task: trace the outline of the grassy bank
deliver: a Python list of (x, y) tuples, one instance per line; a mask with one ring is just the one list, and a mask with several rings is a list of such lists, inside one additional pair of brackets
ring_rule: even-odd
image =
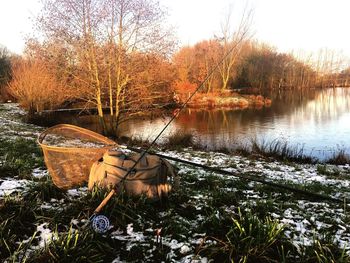
[[(343, 165), (350, 164), (350, 156), (342, 149), (335, 150), (329, 158), (321, 161), (315, 157), (306, 154), (303, 147), (290, 145), (288, 141), (275, 139), (271, 141), (259, 140), (257, 138), (253, 138), (244, 144), (237, 142), (234, 149), (227, 147), (222, 147), (216, 150), (217, 152), (240, 155), (254, 159), (259, 158), (282, 161), (283, 162), (293, 162), (301, 164), (315, 164), (319, 163), (335, 165)], [(186, 147), (191, 147), (196, 150), (203, 151), (207, 150), (206, 148), (197, 143), (193, 134), (185, 131), (179, 131), (170, 135), (165, 142), (157, 146), (166, 149), (180, 149)], [(134, 140), (130, 139), (123, 142), (147, 147), (148, 143), (139, 139)]]
[[(93, 211), (107, 193), (101, 190), (88, 191), (85, 187), (63, 191), (54, 186), (43, 165), (41, 152), (33, 140), (40, 129), (21, 123), (16, 108), (5, 108), (7, 118), (11, 117), (13, 127), (22, 127), (23, 136), (13, 136), (10, 128), (3, 128), (4, 135), (1, 144), (1, 163), (6, 165), (6, 174), (0, 177), (0, 258), (9, 262), (116, 262), (120, 261), (135, 262), (206, 262), (211, 259), (218, 262), (348, 262), (350, 249), (349, 206), (316, 200), (267, 186), (209, 172), (174, 162), (180, 177), (180, 187), (170, 195), (166, 202), (153, 202), (141, 197), (114, 196), (103, 212), (111, 221), (112, 227), (106, 235), (95, 234), (86, 224)], [(302, 164), (294, 162), (280, 162), (263, 158), (252, 159), (237, 155), (200, 151), (193, 148), (175, 147), (164, 154), (224, 169), (261, 178), (343, 199), (349, 200), (350, 165), (312, 164)], [(17, 164), (11, 169), (12, 162)]]

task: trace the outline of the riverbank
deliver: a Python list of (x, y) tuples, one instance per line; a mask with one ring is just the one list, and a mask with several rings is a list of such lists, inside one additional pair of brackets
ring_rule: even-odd
[[(63, 192), (54, 186), (43, 164), (41, 152), (34, 140), (43, 128), (23, 123), (20, 118), (25, 113), (12, 104), (0, 105), (1, 156), (0, 193), (0, 258), (9, 261), (45, 262), (57, 260), (64, 261), (124, 261), (207, 262), (211, 259), (221, 262), (244, 259), (248, 262), (316, 262), (322, 259), (347, 262), (350, 251), (350, 218), (347, 202), (340, 204), (317, 200), (255, 183), (213, 173), (179, 163), (172, 163), (177, 167), (180, 178), (180, 188), (172, 193), (166, 203), (153, 203), (141, 198), (114, 197), (103, 211), (110, 218), (112, 226), (107, 235), (99, 235), (83, 227), (96, 207), (107, 193), (97, 190), (91, 193), (84, 187)], [(350, 199), (350, 165), (327, 165), (327, 170), (333, 173), (323, 173), (318, 164), (308, 164), (288, 163), (221, 153), (183, 148), (164, 152), (168, 155), (242, 174), (248, 175), (345, 200)]]

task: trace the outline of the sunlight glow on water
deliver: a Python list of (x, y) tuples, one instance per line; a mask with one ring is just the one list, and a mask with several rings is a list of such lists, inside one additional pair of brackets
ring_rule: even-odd
[[(239, 143), (246, 142), (253, 138), (269, 141), (276, 139), (286, 140), (290, 146), (304, 147), (304, 154), (310, 154), (321, 159), (329, 157), (338, 149), (343, 149), (350, 155), (350, 89), (344, 88), (335, 88), (337, 89), (316, 90), (305, 92), (289, 92), (278, 94), (273, 100), (271, 108), (236, 110), (194, 110), (188, 109), (184, 111), (180, 115), (162, 136), (163, 140), (171, 133), (182, 131), (193, 133), (199, 142), (211, 149), (216, 149), (224, 147), (233, 148)], [(122, 132), (127, 135), (152, 140), (167, 123), (168, 119), (157, 119), (153, 121), (132, 121), (122, 128)]]

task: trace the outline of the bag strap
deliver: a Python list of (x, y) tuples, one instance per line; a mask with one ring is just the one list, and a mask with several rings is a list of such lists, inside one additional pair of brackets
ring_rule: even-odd
[[(128, 171), (132, 168), (121, 166), (116, 165), (105, 162), (103, 162), (103, 164), (114, 167), (120, 169), (124, 171)], [(135, 171), (149, 171), (159, 167), (161, 164), (157, 165), (151, 167), (139, 168), (134, 168)]]
[[(123, 152), (109, 151), (104, 155), (104, 158), (103, 163), (107, 165), (115, 167), (127, 172), (131, 169), (127, 167), (126, 168), (124, 164), (125, 160), (133, 162), (135, 164), (139, 158), (141, 154), (142, 157), (139, 161), (138, 163), (140, 167), (134, 168), (135, 171), (148, 171), (157, 168), (161, 165), (161, 163), (157, 165), (150, 167), (149, 166), (149, 162), (147, 157), (147, 153), (142, 156), (142, 153), (139, 155), (140, 154), (134, 155), (127, 155)], [(121, 165), (112, 164), (108, 162), (108, 158), (116, 158), (120, 160), (121, 161)]]

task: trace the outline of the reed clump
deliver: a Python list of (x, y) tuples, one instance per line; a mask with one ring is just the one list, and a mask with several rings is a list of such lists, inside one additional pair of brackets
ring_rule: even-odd
[(192, 133), (182, 130), (180, 131), (175, 132), (168, 136), (163, 146), (172, 149), (176, 149), (180, 147), (191, 147), (195, 145), (194, 135)]
[(318, 160), (316, 158), (309, 156), (305, 154), (303, 146), (292, 146), (286, 141), (277, 139), (267, 142), (269, 141), (264, 140), (252, 139), (250, 149), (252, 153), (260, 155), (264, 157), (272, 158), (276, 160), (285, 161), (290, 161), (300, 163), (314, 163)]
[(350, 164), (350, 156), (346, 154), (345, 150), (343, 149), (341, 149), (333, 153), (332, 157), (330, 157), (327, 161), (327, 163), (337, 165), (341, 165)]

